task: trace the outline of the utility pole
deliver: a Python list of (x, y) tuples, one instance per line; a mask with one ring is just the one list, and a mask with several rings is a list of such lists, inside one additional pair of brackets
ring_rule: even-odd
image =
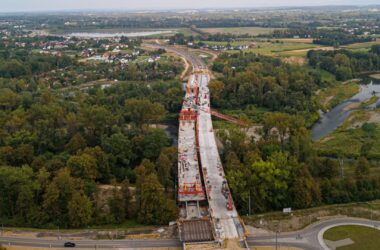
[(276, 230), (275, 234), (276, 232), (275, 237), (275, 249), (277, 250), (277, 247), (278, 243), (277, 238), (278, 230)]
[(277, 250), (278, 248), (278, 234), (280, 231), (280, 221), (277, 221), (277, 224), (275, 234), (276, 232), (275, 237), (275, 249)]

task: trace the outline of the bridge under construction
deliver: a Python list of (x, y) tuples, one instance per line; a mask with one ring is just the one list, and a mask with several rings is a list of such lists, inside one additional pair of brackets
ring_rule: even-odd
[(178, 53), (193, 64), (193, 71), (186, 85), (186, 92), (179, 116), (178, 161), (178, 200), (180, 211), (178, 222), (180, 238), (182, 242), (216, 242), (223, 246), (226, 240), (239, 242), (239, 247), (246, 248), (245, 233), (244, 225), (237, 212), (230, 192), (216, 144), (211, 115), (215, 115), (219, 117), (241, 125), (245, 125), (240, 121), (221, 114), (210, 109), (210, 95), (208, 85), (210, 76), (205, 66), (201, 60), (190, 53), (173, 48), (171, 52)]

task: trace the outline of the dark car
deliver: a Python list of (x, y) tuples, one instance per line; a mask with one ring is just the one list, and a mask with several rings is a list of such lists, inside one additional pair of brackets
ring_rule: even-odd
[(64, 247), (74, 247), (77, 245), (75, 243), (71, 242), (65, 242), (64, 245)]

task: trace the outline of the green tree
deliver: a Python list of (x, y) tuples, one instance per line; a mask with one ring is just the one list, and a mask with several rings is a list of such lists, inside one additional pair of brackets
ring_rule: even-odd
[(137, 218), (140, 223), (161, 225), (166, 224), (171, 220), (176, 219), (176, 211), (177, 209), (174, 201), (166, 198), (163, 191), (163, 186), (159, 182), (156, 174), (147, 175), (141, 186), (141, 206)]
[(128, 165), (133, 157), (132, 152), (132, 146), (130, 141), (127, 136), (121, 133), (116, 133), (111, 135), (111, 136), (107, 138), (103, 138), (102, 142), (102, 146), (103, 148), (109, 155), (114, 164), (116, 164), (120, 166), (123, 166)]
[(71, 156), (67, 162), (67, 165), (71, 172), (73, 176), (81, 178), (85, 180), (94, 180), (98, 177), (97, 164), (96, 159), (92, 156), (88, 154), (84, 153), (83, 154), (74, 156)]
[(364, 156), (359, 156), (356, 162), (355, 173), (355, 174), (358, 179), (360, 179), (368, 175), (370, 171), (370, 166), (368, 161)]
[(154, 165), (151, 161), (147, 159), (143, 159), (140, 165), (134, 169), (134, 170), (136, 177), (136, 192), (135, 197), (136, 195), (137, 206), (140, 207), (141, 205), (141, 193), (142, 185), (145, 181), (147, 176), (151, 174), (156, 174)]
[(109, 183), (111, 178), (111, 171), (109, 161), (109, 156), (98, 146), (91, 148), (88, 147), (84, 149), (83, 153), (92, 156), (93, 160), (94, 158), (96, 162), (96, 168), (98, 173), (97, 178), (100, 182), (105, 183)]
[(374, 45), (371, 47), (371, 52), (376, 54), (379, 55), (380, 55), (380, 45), (376, 45), (378, 44)]
[(67, 150), (70, 154), (74, 154), (78, 151), (84, 149), (86, 146), (86, 142), (84, 138), (82, 137), (80, 133), (76, 133), (65, 146), (65, 150)]
[(126, 177), (123, 182), (121, 184), (121, 194), (123, 199), (125, 210), (125, 218), (131, 218), (135, 211), (133, 211), (132, 200), (132, 195), (130, 189), (130, 184), (128, 179)]
[(306, 208), (312, 206), (318, 205), (321, 201), (321, 196), (319, 187), (317, 183), (315, 182), (306, 168), (302, 168), (297, 174), (290, 190), (291, 197), (289, 197), (292, 201), (291, 205), (295, 208)]
[(374, 142), (372, 141), (365, 141), (362, 145), (360, 149), (360, 155), (365, 157), (369, 157), (368, 156), (374, 144)]
[(160, 154), (156, 162), (157, 172), (160, 183), (166, 188), (170, 186), (171, 182), (171, 178), (170, 173), (171, 175), (171, 169), (172, 165), (168, 157), (164, 154)]
[(216, 80), (211, 80), (208, 86), (210, 90), (210, 95), (213, 102), (214, 103), (219, 104), (221, 101), (223, 96), (222, 96), (224, 89), (224, 84), (222, 81)]
[(37, 206), (36, 201), (36, 193), (39, 193), (40, 187), (34, 177), (33, 170), (29, 167), (23, 167), (19, 168), (11, 167), (4, 167), (0, 167), (0, 216), (4, 218), (13, 219), (18, 219), (18, 222), (28, 224), (33, 222), (31, 216), (31, 211)]
[(157, 103), (153, 103), (147, 99), (138, 99), (132, 98), (125, 101), (125, 114), (127, 118), (139, 128), (143, 128), (144, 125), (149, 124), (153, 124), (158, 122), (162, 120), (165, 116), (166, 112), (162, 104)]
[(114, 187), (112, 197), (111, 196), (108, 200), (108, 204), (110, 211), (111, 216), (112, 214), (113, 220), (114, 222), (119, 223), (123, 222), (125, 219), (127, 212), (126, 214), (126, 209), (124, 201), (122, 195), (120, 191), (117, 187)]
[(152, 161), (155, 161), (158, 157), (162, 148), (169, 146), (169, 140), (167, 136), (163, 130), (159, 129), (150, 129), (148, 133), (144, 136), (143, 142), (143, 146), (144, 150), (143, 153), (143, 157)]
[(4, 109), (9, 110), (16, 108), (21, 100), (21, 97), (17, 94), (15, 93), (11, 90), (7, 88), (8, 89), (1, 89), (0, 102), (0, 107)]
[(47, 213), (49, 222), (65, 227), (69, 226), (68, 209), (68, 204), (72, 198), (73, 193), (82, 191), (84, 187), (83, 181), (79, 179), (70, 176), (70, 172), (66, 167), (60, 170), (47, 187), (44, 195), (43, 196), (43, 202), (42, 206), (44, 210)]
[(75, 192), (74, 192), (68, 204), (68, 215), (71, 227), (81, 227), (87, 225), (91, 222), (91, 217), (93, 212), (92, 205), (91, 201), (84, 195), (77, 191)]

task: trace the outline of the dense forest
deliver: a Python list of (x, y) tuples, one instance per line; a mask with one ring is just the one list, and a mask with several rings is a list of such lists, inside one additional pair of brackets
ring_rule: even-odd
[(333, 46), (337, 47), (343, 45), (351, 44), (353, 43), (368, 42), (373, 40), (373, 38), (366, 36), (359, 36), (348, 32), (341, 29), (328, 29), (306, 28), (300, 28), (296, 29), (292, 27), (291, 29), (279, 30), (275, 30), (272, 35), (275, 38), (291, 38), (295, 37), (304, 38), (313, 38), (313, 43), (323, 45), (329, 46)]
[(254, 141), (246, 136), (241, 130), (235, 130), (228, 133), (220, 132), (220, 136), (225, 147), (225, 153), (223, 157), (228, 179), (234, 198), (235, 203), (242, 214), (248, 214), (249, 199), (252, 199), (251, 211), (255, 213), (281, 209), (285, 207), (300, 208), (306, 208), (326, 204), (366, 201), (380, 198), (380, 179), (369, 175), (370, 166), (364, 154), (355, 161), (355, 176), (342, 178), (338, 162), (327, 158), (318, 157), (313, 147), (309, 133), (302, 118), (284, 113), (269, 113), (265, 116), (260, 140)]
[(376, 71), (380, 70), (380, 45), (373, 45), (370, 51), (366, 52), (354, 52), (347, 50), (337, 50), (331, 51), (313, 50), (309, 51), (307, 56), (309, 60), (309, 64), (313, 67), (319, 67), (335, 75), (337, 80), (341, 80), (342, 81), (351, 79), (357, 77), (361, 73)]
[(249, 110), (250, 106), (254, 105), (258, 107), (265, 108), (270, 111), (278, 111), (301, 115), (311, 122), (318, 118), (317, 110), (318, 106), (313, 98), (314, 91), (322, 87), (327, 86), (328, 83), (322, 80), (320, 75), (304, 67), (288, 64), (283, 62), (278, 58), (259, 56), (253, 53), (225, 54), (219, 57), (215, 62), (213, 66), (213, 70), (223, 73), (224, 77), (219, 81), (214, 81), (210, 83), (210, 88), (213, 94), (212, 100), (215, 107), (226, 109), (236, 109)]
[(259, 137), (249, 137), (243, 129), (220, 130), (219, 135), (224, 146), (222, 158), (226, 169), (228, 179), (236, 205), (242, 214), (248, 214), (249, 199), (252, 199), (251, 212), (262, 212), (281, 209), (284, 207), (301, 208), (313, 207), (318, 205), (370, 200), (380, 198), (380, 179), (369, 175), (369, 164), (366, 157), (366, 145), (361, 152), (361, 156), (356, 159), (354, 176), (342, 178), (340, 171), (340, 167), (337, 161), (318, 156), (314, 148), (308, 128), (311, 124), (307, 121), (318, 110), (318, 104), (314, 102), (313, 96), (316, 90), (326, 86), (330, 82), (323, 81), (317, 70), (312, 70), (307, 66), (295, 66), (284, 63), (278, 59), (265, 57), (249, 53), (242, 53), (231, 55), (221, 55), (214, 65), (214, 70), (222, 72), (224, 76), (210, 82), (210, 88), (212, 95), (212, 106), (221, 108), (226, 111), (240, 110), (250, 118), (254, 117), (258, 108), (273, 111), (264, 113), (259, 120), (262, 126), (257, 132)]
[[(136, 218), (139, 222), (149, 224), (163, 224), (176, 217), (176, 205), (172, 196), (167, 196), (164, 192), (173, 188), (177, 154), (164, 130), (149, 126), (164, 120), (169, 112), (177, 112), (181, 105), (182, 93), (180, 85), (176, 83), (126, 83), (105, 89), (97, 88), (91, 89), (88, 93), (76, 92), (68, 96), (60, 93), (55, 94), (48, 90), (30, 91), (23, 80), (0, 79), (0, 88), (0, 177), (0, 199), (0, 217), (4, 225), (15, 226), (54, 227), (79, 227), (96, 224), (120, 223), (129, 218)], [(105, 201), (99, 196), (100, 190), (98, 184), (115, 184), (122, 183), (113, 189), (113, 194)]]

